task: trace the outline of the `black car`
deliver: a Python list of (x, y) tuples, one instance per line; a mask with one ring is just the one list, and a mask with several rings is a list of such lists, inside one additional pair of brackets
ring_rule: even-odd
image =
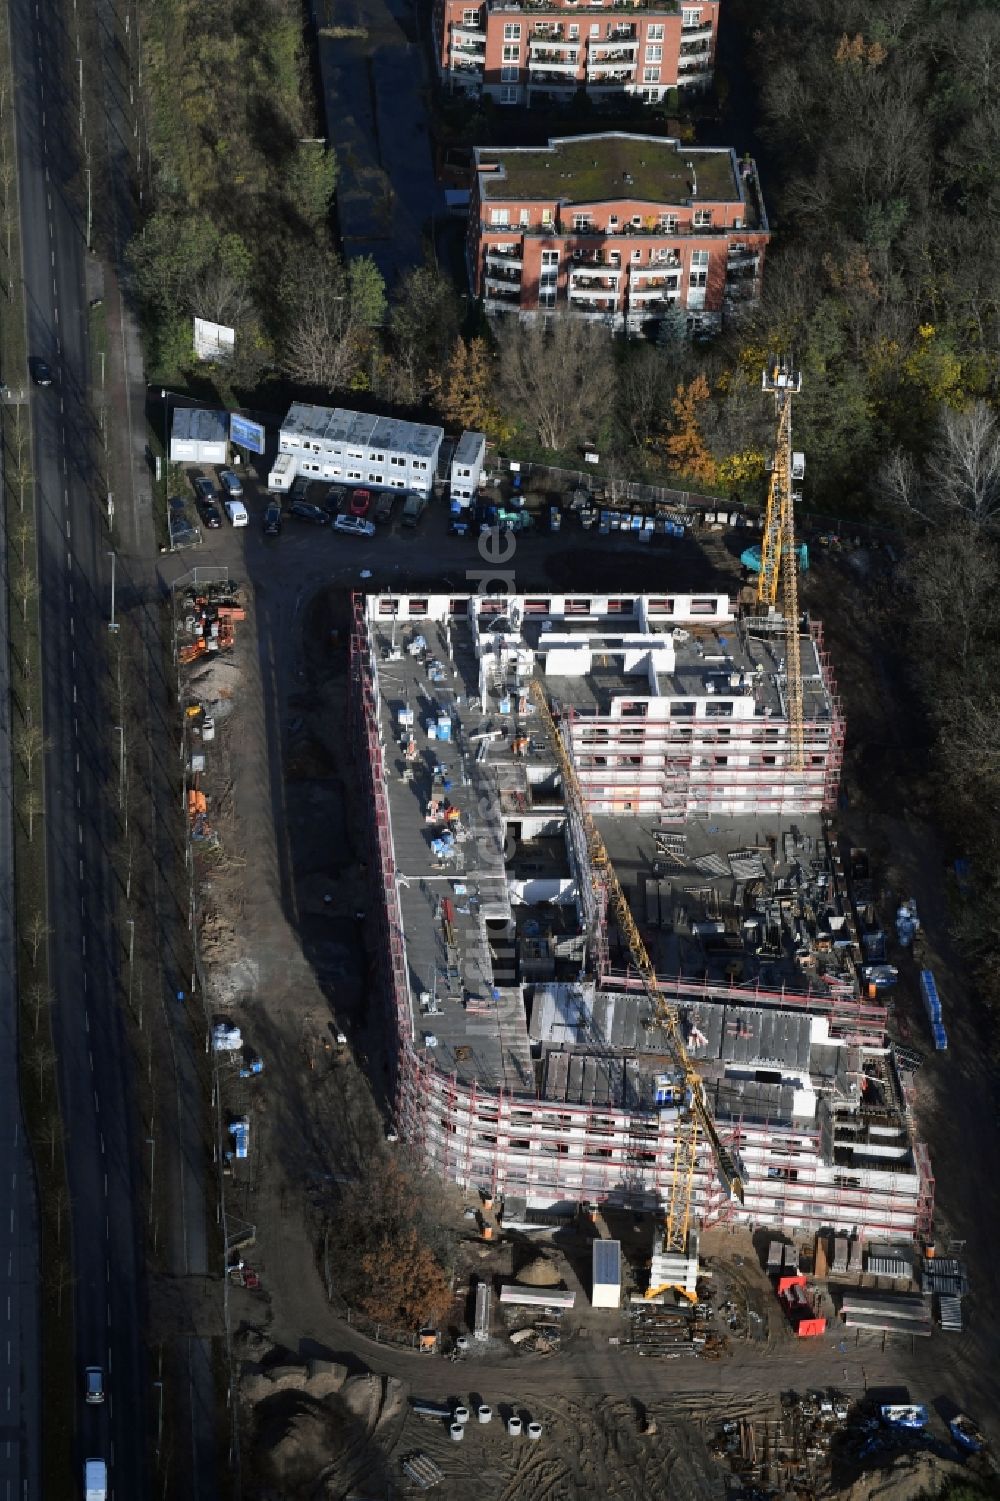
[(321, 507), (302, 500), (294, 499), (288, 507), (288, 514), (303, 520), (311, 522), (317, 525), (328, 525), (329, 517)]
[(391, 521), (397, 495), (391, 491), (382, 491), (376, 499), (370, 518), (377, 524), (385, 524)]
[(205, 499), (197, 501), (197, 508), (201, 519), (205, 527), (209, 529), (216, 529), (221, 527), (222, 523), (221, 512), (213, 500)]
[(192, 477), (192, 483), (196, 499), (196, 503), (200, 504), (204, 502), (215, 502), (217, 498), (215, 487), (211, 479), (202, 475)]
[(328, 487), (324, 498), (323, 507), (330, 517), (340, 514), (347, 514), (351, 493), (348, 487), (340, 484), (333, 484)]
[(276, 536), (280, 534), (282, 529), (282, 511), (280, 503), (272, 502), (267, 505), (263, 516), (262, 527), (264, 536)]
[(290, 492), (290, 500), (293, 502), (306, 500), (313, 481), (299, 474), (293, 481)]
[(32, 357), (29, 362), (32, 379), (38, 387), (50, 387), (53, 383), (53, 378), (51, 370), (47, 362), (38, 357)]

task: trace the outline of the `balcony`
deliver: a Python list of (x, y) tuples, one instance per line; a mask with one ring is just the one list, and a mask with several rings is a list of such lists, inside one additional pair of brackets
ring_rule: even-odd
[(606, 63), (620, 58), (629, 61), (633, 60), (639, 46), (638, 41), (630, 41), (623, 39), (609, 38), (602, 42), (591, 41), (587, 54), (596, 62)]
[(671, 280), (665, 278), (657, 283), (648, 283), (642, 286), (630, 286), (628, 294), (629, 305), (637, 304), (668, 299), (671, 295), (676, 298), (679, 292), (678, 282), (676, 277)]
[(678, 86), (711, 79), (713, 70), (710, 58), (706, 54), (705, 58), (693, 59), (680, 59), (678, 63)]
[(523, 259), (521, 253), (516, 250), (511, 251), (501, 250), (495, 247), (486, 247), (485, 258), (487, 266), (493, 265), (502, 269), (508, 268), (520, 272), (523, 266)]
[(578, 67), (575, 56), (571, 59), (554, 56), (541, 57), (533, 54), (529, 61), (529, 82), (542, 81), (554, 77), (570, 76), (575, 79), (578, 71)]
[(633, 81), (635, 77), (635, 67), (627, 67), (613, 70), (603, 69), (599, 71), (587, 70), (587, 86), (589, 90), (598, 91), (604, 89), (620, 91), (623, 87)]
[(453, 44), (466, 45), (472, 45), (485, 50), (486, 38), (485, 30), (475, 27), (453, 24), (451, 28), (451, 36)]
[(571, 284), (568, 290), (568, 296), (570, 303), (581, 303), (598, 311), (614, 312), (618, 305), (617, 295), (614, 289), (598, 287), (586, 287)]
[[(579, 84), (576, 76), (577, 64), (565, 66), (560, 70), (540, 71), (534, 67), (529, 67), (528, 76), (528, 83), (530, 87), (552, 91), (576, 90)], [(565, 74), (570, 76), (560, 76)]]
[(621, 274), (621, 269), (595, 266), (583, 268), (572, 267), (569, 274), (569, 285), (570, 291), (578, 289), (616, 297)]
[(682, 26), (682, 44), (711, 38), (713, 34), (713, 25), (699, 23), (693, 26)]
[(634, 265), (630, 267), (630, 281), (634, 283), (640, 280), (662, 277), (672, 271), (680, 270), (681, 262), (679, 255), (671, 255), (661, 260), (651, 261), (647, 266)]
[(758, 251), (749, 249), (730, 249), (727, 258), (727, 273), (733, 271), (750, 271), (755, 274), (760, 266), (760, 255)]
[(551, 53), (557, 56), (571, 50), (575, 56), (580, 44), (576, 38), (571, 40), (540, 33), (536, 30), (532, 35), (529, 41), (529, 55), (534, 56), (540, 53), (546, 54)]
[(487, 271), (484, 277), (487, 297), (503, 301), (505, 306), (516, 306), (520, 304), (521, 296), (520, 282), (495, 276)]
[(483, 74), (483, 59), (481, 55), (478, 59), (474, 56), (462, 54), (453, 48), (449, 56), (449, 66), (452, 72), (468, 73), (473, 77), (482, 79)]

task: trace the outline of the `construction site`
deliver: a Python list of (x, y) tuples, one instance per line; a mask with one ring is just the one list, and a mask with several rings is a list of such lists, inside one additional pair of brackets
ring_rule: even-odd
[(545, 1208), (586, 1200), (648, 1209), (668, 1205), (667, 1240), (683, 1256), (688, 1227), (731, 1220), (873, 1237), (928, 1234), (935, 1189), (926, 1147), (913, 1134), (907, 1073), (887, 1040), (885, 1003), (871, 979), (835, 816), (845, 725), (819, 626), (799, 617), (794, 586), (793, 475), (801, 460), (790, 451), (791, 390), (773, 376), (781, 421), (757, 591), (745, 602), (724, 596), (384, 595), (356, 598), (352, 645), (355, 729), (369, 781), (385, 999), (395, 1036), (395, 1130), (417, 1145), (428, 1165), (457, 1184)]

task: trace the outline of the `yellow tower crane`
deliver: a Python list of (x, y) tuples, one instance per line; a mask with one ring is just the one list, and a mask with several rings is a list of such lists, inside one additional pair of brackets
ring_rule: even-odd
[(804, 720), (798, 601), (798, 575), (794, 517), (796, 469), (801, 457), (793, 454), (791, 443), (791, 413), (793, 396), (801, 389), (801, 376), (787, 360), (776, 360), (763, 372), (762, 389), (775, 395), (778, 424), (765, 517), (756, 597), (758, 606), (772, 610), (776, 605), (780, 578), (782, 586), (782, 607), (785, 642), (785, 662), (790, 744), (790, 764), (793, 770), (802, 770), (804, 763)]
[(686, 1254), (692, 1211), (692, 1198), (701, 1132), (708, 1138), (720, 1176), (728, 1192), (743, 1203), (744, 1191), (742, 1172), (736, 1159), (722, 1141), (706, 1100), (703, 1082), (686, 1049), (677, 1010), (664, 994), (599, 830), (590, 814), (566, 740), (549, 707), (543, 685), (534, 678), (530, 691), (550, 740), (561, 775), (568, 813), (576, 817), (585, 837), (592, 881), (598, 912), (606, 904), (615, 919), (654, 1009), (651, 1026), (663, 1028), (667, 1050), (684, 1084), (678, 1091), (679, 1110), (674, 1137), (674, 1152), (665, 1219), (664, 1250)]

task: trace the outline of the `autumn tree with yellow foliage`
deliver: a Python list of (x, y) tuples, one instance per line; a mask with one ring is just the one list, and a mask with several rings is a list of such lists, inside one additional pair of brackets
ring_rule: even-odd
[(495, 399), (496, 372), (494, 359), (485, 339), (477, 337), (467, 341), (459, 335), (455, 341), (451, 354), (443, 369), (431, 371), (428, 376), (428, 386), (431, 399), (444, 422), (450, 426), (484, 433), (492, 442), (501, 442), (510, 434), (510, 427), (505, 423)]
[(670, 428), (662, 443), (669, 471), (698, 485), (713, 486), (718, 478), (718, 466), (705, 440), (700, 414), (710, 399), (710, 389), (705, 374), (699, 373), (690, 382), (678, 384), (671, 406), (673, 415)]

